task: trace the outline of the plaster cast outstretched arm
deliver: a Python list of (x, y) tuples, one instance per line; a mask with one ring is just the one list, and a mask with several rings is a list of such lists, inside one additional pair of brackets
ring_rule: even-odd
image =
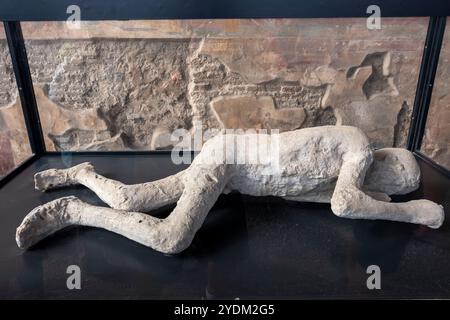
[(26, 216), (16, 232), (16, 240), (19, 247), (28, 248), (54, 232), (70, 225), (81, 225), (102, 228), (117, 233), (137, 242), (161, 252), (172, 254), (181, 252), (189, 246), (208, 213), (221, 193), (225, 184), (225, 166), (218, 166), (214, 168), (205, 169), (194, 167), (196, 180), (191, 182), (187, 182), (176, 207), (167, 218), (161, 219), (137, 212), (131, 212), (90, 205), (74, 197), (67, 197), (58, 199), (38, 207), (33, 210)]
[(49, 190), (55, 188), (80, 184), (85, 186), (97, 194), (98, 197), (112, 208), (129, 211), (139, 211), (144, 212), (159, 208), (176, 202), (180, 197), (183, 191), (183, 183), (182, 179), (186, 172), (185, 170), (178, 173), (156, 181), (146, 183), (127, 185), (115, 180), (107, 178), (95, 172), (95, 170), (91, 163), (86, 162), (67, 169), (50, 169), (38, 173), (34, 175), (36, 189), (43, 191)]
[(414, 200), (403, 203), (392, 203), (376, 200), (361, 191), (361, 186), (367, 169), (371, 163), (371, 156), (361, 157), (361, 155), (356, 155), (352, 158), (344, 162), (341, 169), (331, 201), (331, 206), (333, 213), (340, 217), (356, 219), (378, 219), (395, 221), (426, 225), (431, 228), (439, 228), (442, 224), (444, 220), (444, 214), (443, 207), (429, 200)]

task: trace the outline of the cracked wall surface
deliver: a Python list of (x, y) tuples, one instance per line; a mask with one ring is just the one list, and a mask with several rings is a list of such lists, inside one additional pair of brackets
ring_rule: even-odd
[[(83, 22), (80, 30), (69, 29), (64, 23), (22, 23), (47, 149), (52, 150), (142, 150), (171, 148), (170, 132), (178, 128), (193, 130), (201, 123), (202, 128), (242, 128), (291, 130), (304, 127), (332, 124), (356, 125), (365, 131), (375, 147), (404, 146), (406, 139), (428, 21), (427, 18), (384, 18), (382, 30), (366, 30), (366, 19), (306, 19), (129, 21)], [(8, 55), (4, 36), (0, 36), (0, 117), (5, 118), (14, 110), (20, 107), (10, 65), (3, 62)], [(11, 120), (3, 121), (1, 127), (4, 132), (17, 131), (3, 140), (25, 135), (25, 127)]]
[(181, 127), (189, 127), (191, 120), (191, 111), (186, 95), (187, 89), (186, 62), (189, 40), (167, 41), (128, 39), (113, 40), (109, 39), (95, 39), (91, 40), (70, 40), (51, 42), (36, 40), (27, 42), (27, 48), (35, 86), (44, 88), (39, 104), (40, 108), (47, 109), (50, 102), (57, 104), (64, 110), (76, 111), (73, 116), (84, 122), (89, 110), (97, 115), (99, 127), (94, 125), (87, 128), (75, 125), (62, 132), (55, 133), (51, 130), (46, 130), (53, 143), (47, 143), (47, 148), (59, 150), (134, 150), (149, 149), (153, 131), (159, 126), (165, 126), (172, 130)]

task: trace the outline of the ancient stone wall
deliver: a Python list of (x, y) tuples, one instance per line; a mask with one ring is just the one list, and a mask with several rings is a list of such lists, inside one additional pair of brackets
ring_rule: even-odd
[[(22, 23), (47, 149), (52, 150), (142, 150), (168, 148), (173, 144), (166, 135), (178, 127), (193, 131), (200, 124), (203, 128), (243, 128), (291, 130), (304, 127), (332, 124), (356, 125), (366, 132), (375, 147), (404, 146), (406, 138), (427, 27), (427, 18), (384, 18), (381, 30), (367, 30), (365, 19), (304, 19), (143, 21), (83, 22), (80, 30), (69, 29), (64, 23)], [(10, 65), (4, 62), (8, 55), (4, 36), (0, 41), (0, 119), (4, 119), (20, 108)], [(21, 131), (25, 135), (24, 126), (11, 120), (0, 124), (2, 132)], [(18, 132), (11, 139), (22, 135)]]

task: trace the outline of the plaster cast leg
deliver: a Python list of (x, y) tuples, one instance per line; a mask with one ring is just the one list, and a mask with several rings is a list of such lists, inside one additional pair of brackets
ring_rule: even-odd
[(360, 189), (367, 169), (371, 162), (371, 156), (363, 157), (357, 155), (353, 158), (343, 163), (331, 202), (332, 211), (338, 216), (347, 218), (360, 219), (379, 219), (413, 223), (426, 225), (431, 228), (439, 228), (442, 224), (444, 220), (444, 214), (443, 207), (428, 200), (415, 200), (403, 203), (392, 203), (376, 200), (367, 195)]
[(194, 168), (195, 178), (188, 182), (175, 208), (167, 218), (160, 219), (138, 212), (131, 212), (90, 205), (74, 197), (61, 198), (36, 208), (29, 213), (18, 228), (16, 234), (16, 240), (19, 247), (27, 248), (53, 233), (69, 225), (81, 225), (102, 228), (117, 233), (137, 242), (161, 252), (171, 254), (181, 252), (189, 246), (194, 236), (203, 223), (208, 213), (221, 193), (225, 184), (225, 166), (208, 169)]
[(44, 191), (59, 187), (81, 184), (87, 187), (97, 194), (101, 200), (113, 208), (130, 211), (148, 211), (162, 207), (166, 205), (175, 203), (179, 198), (183, 190), (183, 184), (181, 179), (186, 171), (181, 172), (163, 179), (151, 182), (131, 185), (127, 185), (115, 180), (106, 178), (96, 173), (92, 164), (87, 162), (67, 169), (50, 169), (35, 174), (35, 187), (39, 190)]

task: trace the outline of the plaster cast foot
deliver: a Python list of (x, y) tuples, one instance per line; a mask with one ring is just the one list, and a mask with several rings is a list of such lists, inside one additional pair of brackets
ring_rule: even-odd
[(74, 215), (68, 210), (68, 206), (81, 202), (77, 197), (69, 196), (52, 201), (37, 207), (30, 212), (24, 219), (16, 231), (16, 241), (18, 246), (25, 249), (30, 247), (51, 234), (67, 226), (74, 221)]
[(42, 191), (47, 191), (56, 188), (79, 184), (76, 179), (76, 175), (82, 170), (89, 171), (94, 171), (94, 168), (92, 164), (88, 162), (85, 162), (67, 169), (51, 169), (43, 171), (36, 173), (34, 177), (35, 185), (35, 189)]

